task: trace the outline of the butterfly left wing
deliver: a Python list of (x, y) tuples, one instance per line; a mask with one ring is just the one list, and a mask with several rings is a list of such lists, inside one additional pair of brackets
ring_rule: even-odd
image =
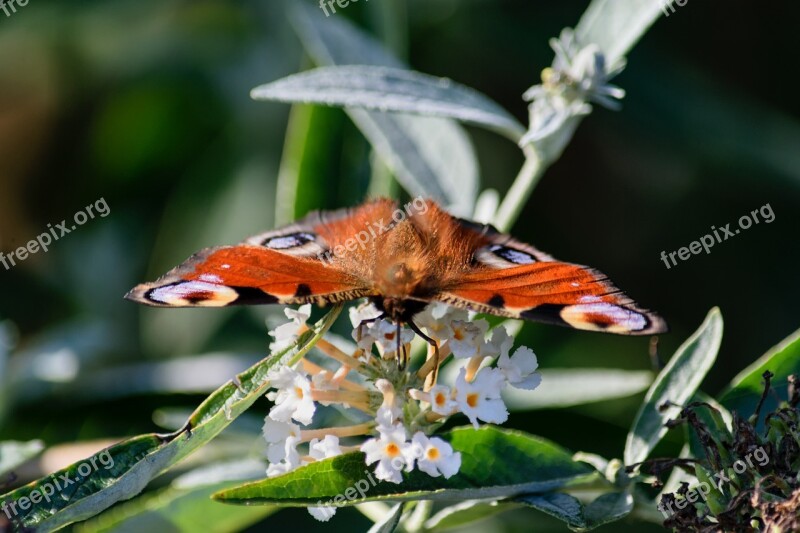
[(375, 295), (361, 274), (342, 267), (340, 263), (331, 260), (330, 252), (338, 245), (339, 235), (346, 239), (353, 234), (353, 228), (363, 226), (362, 220), (383, 214), (389, 205), (374, 203), (353, 210), (313, 213), (301, 221), (284, 228), (251, 237), (242, 244), (202, 250), (156, 281), (138, 285), (126, 295), (128, 299), (151, 306), (174, 307), (213, 307), (246, 304), (291, 304), (314, 303), (321, 305)]
[(592, 268), (558, 261), (530, 246), (498, 232), (489, 226), (483, 226), (453, 218), (466, 239), (476, 244), (469, 269), (448, 282), (435, 299), (451, 304), (494, 315), (531, 320), (571, 327), (578, 329), (629, 335), (645, 335), (667, 331), (666, 323), (657, 314), (639, 307), (612, 284), (604, 274)]

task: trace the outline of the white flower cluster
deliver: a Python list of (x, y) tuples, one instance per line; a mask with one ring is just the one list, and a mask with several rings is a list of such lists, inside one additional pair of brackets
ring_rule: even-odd
[(557, 157), (573, 132), (579, 118), (592, 112), (591, 101), (612, 109), (619, 109), (619, 100), (625, 96), (624, 90), (607, 82), (624, 69), (624, 61), (609, 70), (602, 52), (596, 44), (582, 45), (576, 41), (573, 29), (565, 28), (558, 39), (551, 39), (550, 44), (556, 54), (552, 66), (542, 70), (542, 84), (531, 87), (522, 97), (531, 103), (529, 107), (529, 130), (520, 142), (521, 147), (532, 143), (549, 144), (546, 156)]
[[(416, 335), (412, 330), (378, 318), (379, 312), (369, 303), (349, 310), (357, 347), (349, 354), (323, 338), (315, 346), (328, 357), (317, 364), (307, 356), (294, 368), (284, 367), (270, 372), (270, 385), (275, 389), (266, 396), (275, 403), (264, 423), (264, 435), (268, 444), (268, 477), (281, 475), (309, 463), (351, 451), (362, 451), (366, 456), (366, 465), (374, 465), (375, 479), (401, 484), (402, 473), (417, 469), (433, 477), (451, 477), (461, 469), (461, 455), (445, 440), (430, 435), (450, 416), (463, 413), (477, 429), (480, 422), (500, 424), (507, 420), (508, 412), (500, 394), (505, 386), (534, 390), (541, 382), (536, 355), (527, 347), (519, 347), (512, 353), (513, 339), (502, 325), (490, 331), (487, 320), (471, 320), (468, 312), (434, 303), (414, 317), (414, 323), (436, 342), (438, 349), (429, 346), (427, 360), (400, 371), (396, 360), (398, 345), (408, 354)], [(309, 429), (319, 405), (336, 407), (368, 421), (348, 426)], [(304, 306), (297, 310), (286, 309), (286, 315), (293, 321), (274, 330), (275, 345), (284, 346), (297, 335), (310, 315), (310, 306)], [(435, 383), (442, 364), (463, 362), (454, 384)], [(327, 519), (333, 513), (310, 507), (312, 515)], [(303, 456), (297, 449), (308, 442), (308, 452)], [(354, 443), (345, 447), (339, 439), (351, 439)]]

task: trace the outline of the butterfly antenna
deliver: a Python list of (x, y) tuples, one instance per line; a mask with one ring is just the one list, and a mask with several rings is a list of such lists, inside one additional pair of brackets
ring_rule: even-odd
[(421, 330), (412, 320), (408, 320), (409, 327), (420, 337), (433, 347), (434, 351), (434, 366), (432, 372), (432, 383), (435, 385), (437, 381), (440, 361), (440, 355), (438, 343), (430, 337), (421, 331)]

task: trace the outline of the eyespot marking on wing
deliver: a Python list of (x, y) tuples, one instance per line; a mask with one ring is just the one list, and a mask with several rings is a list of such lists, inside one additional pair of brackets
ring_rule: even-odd
[(615, 333), (634, 332), (646, 330), (650, 327), (650, 322), (644, 314), (624, 307), (609, 303), (589, 303), (566, 306), (560, 312), (561, 318), (573, 327), (597, 331), (603, 331)]
[(255, 287), (234, 287), (193, 280), (187, 281), (180, 281), (152, 288), (146, 291), (141, 298), (152, 304), (164, 306), (179, 306), (220, 307), (235, 304), (247, 303), (256, 304), (270, 304), (278, 302), (278, 298)]
[(499, 257), (511, 263), (522, 265), (531, 264), (537, 261), (530, 253), (497, 244), (490, 247), (490, 251)]
[(276, 250), (285, 250), (300, 247), (307, 243), (315, 241), (316, 239), (315, 235), (307, 232), (299, 232), (286, 235), (275, 236), (265, 239), (262, 243), (262, 245), (268, 248)]
[(508, 268), (516, 266), (533, 264), (539, 260), (530, 253), (514, 248), (498, 244), (493, 244), (481, 248), (475, 252), (474, 259), (478, 262), (491, 267), (498, 268)]

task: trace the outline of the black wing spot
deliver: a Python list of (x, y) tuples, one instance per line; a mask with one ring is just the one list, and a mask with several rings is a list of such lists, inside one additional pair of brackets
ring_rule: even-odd
[(505, 303), (504, 299), (500, 294), (495, 294), (488, 300), (487, 305), (498, 308), (505, 308)]
[(494, 245), (490, 247), (490, 251), (497, 256), (504, 260), (514, 264), (523, 265), (535, 263), (537, 261), (535, 257), (529, 253), (512, 248), (501, 245)]
[(312, 242), (316, 240), (315, 235), (307, 232), (299, 232), (292, 234), (272, 237), (265, 240), (262, 245), (268, 248), (278, 250), (284, 250), (299, 247), (309, 242)]
[(556, 325), (569, 327), (573, 327), (564, 320), (561, 316), (561, 312), (565, 306), (557, 304), (543, 304), (520, 313), (522, 318), (539, 322)]
[(312, 294), (311, 288), (306, 284), (299, 284), (295, 293), (295, 297), (303, 297), (308, 296)]
[(237, 292), (238, 296), (237, 300), (234, 302), (237, 304), (274, 304), (279, 302), (278, 298), (255, 287), (231, 287)]

